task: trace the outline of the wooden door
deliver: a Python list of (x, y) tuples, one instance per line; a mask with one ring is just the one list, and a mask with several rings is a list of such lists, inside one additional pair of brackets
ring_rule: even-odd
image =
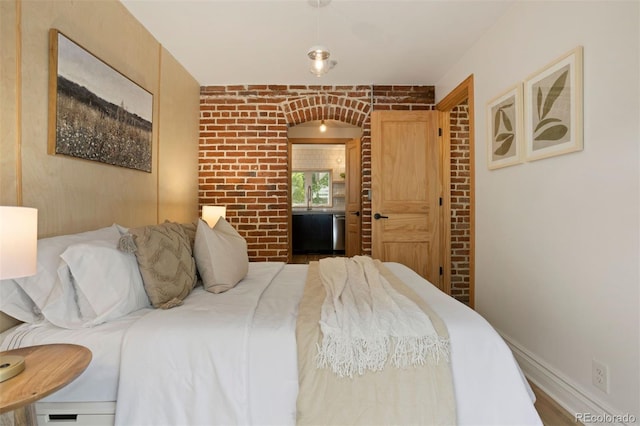
[(349, 257), (361, 254), (361, 150), (361, 143), (360, 139), (352, 139), (345, 144), (345, 164), (346, 168), (345, 197), (345, 254)]
[(440, 202), (442, 184), (437, 111), (374, 111), (372, 115), (372, 243), (373, 257), (386, 261), (403, 263), (437, 286), (441, 286), (442, 254), (441, 249)]

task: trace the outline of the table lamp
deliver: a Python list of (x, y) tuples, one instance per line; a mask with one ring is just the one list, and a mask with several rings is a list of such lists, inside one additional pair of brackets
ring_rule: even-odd
[(220, 218), (220, 217), (225, 218), (226, 212), (226, 206), (202, 206), (202, 219), (212, 228), (214, 227)]
[[(0, 280), (16, 278), (37, 274), (37, 209), (33, 208), (8, 206), (0, 206)], [(25, 367), (24, 358), (20, 356), (0, 355), (0, 383), (21, 373)]]

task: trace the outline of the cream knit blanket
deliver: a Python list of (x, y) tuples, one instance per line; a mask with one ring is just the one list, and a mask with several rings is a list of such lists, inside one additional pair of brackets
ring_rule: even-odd
[(430, 359), (436, 362), (443, 356), (448, 359), (448, 338), (439, 336), (430, 319), (413, 301), (396, 291), (382, 275), (371, 258), (364, 256), (358, 256), (351, 258), (327, 258), (319, 260), (321, 280), (327, 294), (321, 309), (320, 327), (322, 332), (322, 342), (318, 346), (317, 367), (329, 368), (340, 377), (351, 377), (364, 374), (367, 370), (378, 371), (383, 369), (389, 357), (392, 365), (401, 368), (422, 365)]

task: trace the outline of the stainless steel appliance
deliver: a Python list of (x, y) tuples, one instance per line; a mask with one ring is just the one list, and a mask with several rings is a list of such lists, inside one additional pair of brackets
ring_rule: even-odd
[(345, 251), (345, 214), (333, 214), (333, 251)]

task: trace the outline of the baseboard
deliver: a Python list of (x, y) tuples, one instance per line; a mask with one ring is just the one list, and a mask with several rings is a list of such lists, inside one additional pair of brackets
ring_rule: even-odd
[(587, 395), (574, 385), (559, 372), (555, 370), (526, 349), (504, 334), (500, 333), (503, 338), (508, 345), (526, 377), (570, 414), (577, 416), (577, 420), (582, 423), (625, 426), (612, 409), (605, 404)]

